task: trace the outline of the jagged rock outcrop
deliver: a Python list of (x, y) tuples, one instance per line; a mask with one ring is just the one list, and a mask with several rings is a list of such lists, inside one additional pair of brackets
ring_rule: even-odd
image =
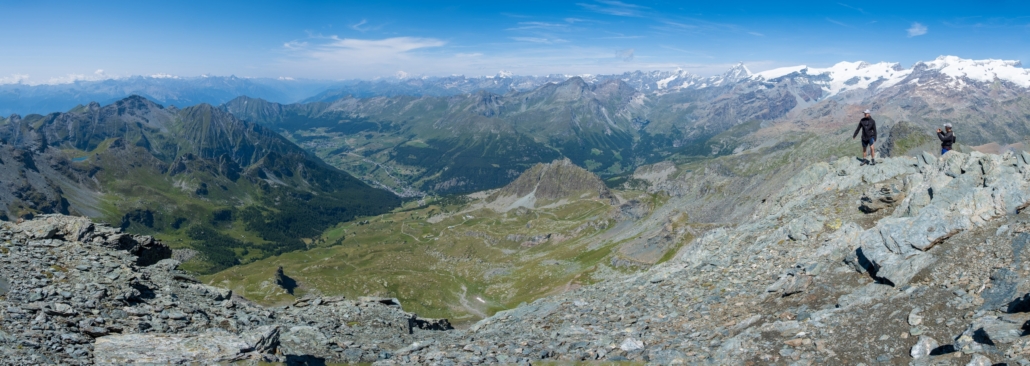
[(573, 200), (585, 198), (604, 200), (612, 204), (618, 203), (603, 181), (594, 174), (574, 164), (567, 158), (544, 164), (538, 164), (524, 172), (513, 182), (502, 188), (487, 200), (498, 205), (504, 211), (520, 207), (536, 208), (564, 200)]
[(335, 362), (370, 362), (391, 357), (391, 351), (424, 339), (426, 334), (454, 328), (444, 319), (425, 319), (380, 302), (354, 301), (333, 297), (304, 298), (289, 306), (270, 308), (253, 305), (228, 290), (202, 284), (179, 269), (168, 247), (150, 237), (125, 234), (121, 230), (83, 218), (59, 215), (45, 215), (20, 223), (0, 222), (0, 365), (55, 364), (87, 364), (120, 365), (128, 363), (161, 364), (207, 363), (245, 360), (288, 361), (301, 359)]
[(17, 149), (13, 146), (0, 141), (0, 220), (7, 219), (30, 218), (37, 214), (58, 213), (69, 214), (69, 202), (64, 198), (61, 188), (55, 183), (53, 179), (66, 179), (60, 171), (59, 159), (53, 159), (51, 155), (41, 156), (29, 150)]
[(281, 288), (287, 292), (287, 293), (292, 294), (297, 285), (296, 281), (289, 277), (284, 274), (283, 267), (279, 265), (273, 278), (273, 283)]

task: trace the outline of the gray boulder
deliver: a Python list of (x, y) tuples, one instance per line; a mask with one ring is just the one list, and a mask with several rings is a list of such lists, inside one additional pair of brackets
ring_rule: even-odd
[(1022, 336), (1023, 332), (1023, 325), (1027, 319), (1011, 318), (999, 318), (991, 317), (982, 320), (981, 327), (993, 343), (998, 344), (1005, 344), (1014, 342)]
[(241, 334), (242, 339), (247, 343), (254, 352), (263, 353), (275, 353), (280, 344), (281, 326), (262, 326), (252, 330), (245, 332)]
[(934, 339), (930, 337), (926, 336), (920, 336), (916, 344), (910, 349), (910, 354), (912, 358), (917, 359), (928, 357), (935, 348), (939, 347), (939, 343)]
[(323, 354), (330, 343), (328, 338), (317, 328), (310, 326), (294, 326), (280, 336), (280, 345), (282, 353), (289, 355), (312, 355)]
[(211, 332), (193, 336), (177, 334), (135, 334), (113, 335), (96, 338), (94, 346), (94, 362), (99, 365), (152, 364), (194, 364), (242, 360), (255, 356), (250, 353), (252, 346), (238, 336), (223, 332)]
[(788, 238), (795, 241), (813, 238), (818, 234), (823, 231), (825, 218), (812, 215), (806, 215), (791, 221), (787, 226), (787, 232)]

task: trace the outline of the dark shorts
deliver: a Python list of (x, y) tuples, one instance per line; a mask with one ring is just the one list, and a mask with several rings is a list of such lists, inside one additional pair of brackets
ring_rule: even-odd
[(869, 146), (874, 144), (875, 140), (875, 138), (871, 138), (867, 140), (865, 139), (862, 140), (862, 144), (863, 148), (867, 148)]

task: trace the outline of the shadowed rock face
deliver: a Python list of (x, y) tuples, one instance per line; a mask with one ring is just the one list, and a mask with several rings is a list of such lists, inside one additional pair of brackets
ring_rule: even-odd
[(283, 271), (283, 267), (279, 266), (274, 276), (273, 280), (276, 285), (282, 288), (292, 295), (294, 290), (298, 286), (295, 280), (285, 275)]
[(30, 218), (36, 214), (60, 213), (69, 214), (69, 203), (62, 195), (62, 189), (53, 182), (66, 174), (61, 171), (68, 167), (61, 165), (61, 159), (56, 159), (50, 154), (40, 155), (33, 151), (18, 149), (13, 146), (0, 142), (0, 178), (0, 204), (0, 219)]

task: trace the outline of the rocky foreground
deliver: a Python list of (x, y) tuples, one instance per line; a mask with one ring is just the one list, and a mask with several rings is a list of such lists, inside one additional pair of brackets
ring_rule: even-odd
[(941, 158), (930, 156), (889, 158), (875, 166), (861, 166), (852, 158), (812, 165), (762, 201), (752, 218), (738, 225), (714, 228), (683, 247), (675, 258), (643, 272), (577, 289), (496, 314), (464, 330), (454, 330), (443, 320), (422, 319), (403, 311), (391, 299), (310, 298), (285, 307), (269, 308), (255, 306), (223, 289), (202, 285), (177, 269), (166, 247), (146, 237), (130, 236), (82, 218), (46, 216), (19, 224), (3, 223), (0, 227), (0, 357), (9, 364), (65, 364), (184, 363), (200, 361), (371, 362), (378, 364), (434, 364), (533, 363), (543, 360), (629, 360), (660, 364), (814, 364), (1030, 365), (1030, 213), (1030, 154), (951, 154)]
[(403, 311), (393, 299), (363, 298), (356, 301), (339, 298), (304, 299), (286, 307), (268, 308), (253, 305), (224, 289), (207, 286), (179, 270), (169, 248), (147, 236), (128, 235), (115, 228), (72, 216), (48, 215), (20, 223), (0, 222), (0, 365), (65, 364), (178, 364), (205, 361), (265, 361), (297, 363), (325, 360), (340, 362), (368, 362), (391, 358), (396, 351), (433, 333), (446, 333), (435, 337), (447, 340), (451, 326), (446, 320), (424, 319)]

